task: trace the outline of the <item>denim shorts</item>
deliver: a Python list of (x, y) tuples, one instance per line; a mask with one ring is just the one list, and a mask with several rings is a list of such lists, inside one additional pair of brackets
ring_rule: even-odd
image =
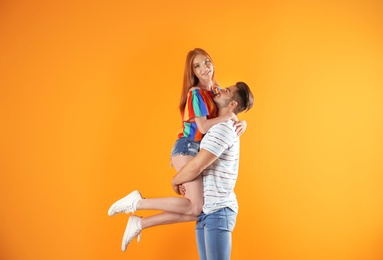
[(177, 155), (187, 155), (196, 156), (199, 151), (200, 147), (200, 142), (195, 141), (186, 137), (182, 137), (178, 139), (177, 139), (172, 149), (171, 153), (171, 157), (173, 157)]

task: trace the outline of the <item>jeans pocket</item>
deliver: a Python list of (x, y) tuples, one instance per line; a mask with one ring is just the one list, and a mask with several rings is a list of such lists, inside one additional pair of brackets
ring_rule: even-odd
[(225, 216), (225, 221), (226, 229), (231, 232), (233, 231), (234, 227), (235, 227), (237, 214), (235, 212), (228, 208), (225, 208), (224, 211), (225, 213), (224, 218)]
[(189, 142), (191, 143), (187, 143), (187, 149), (191, 155), (195, 156), (199, 151), (199, 144), (198, 144), (194, 142)]

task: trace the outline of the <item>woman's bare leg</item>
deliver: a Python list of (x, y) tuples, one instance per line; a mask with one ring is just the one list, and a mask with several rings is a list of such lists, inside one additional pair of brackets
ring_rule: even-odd
[(195, 214), (194, 208), (192, 203), (188, 198), (174, 197), (165, 197), (163, 198), (149, 198), (140, 200), (137, 204), (136, 209), (139, 210), (158, 210), (175, 213), (186, 215), (192, 215), (196, 216), (200, 214)]
[[(186, 190), (184, 198), (178, 197), (156, 198), (140, 199), (135, 206), (136, 210), (161, 210), (165, 212), (158, 214), (140, 219), (138, 228), (142, 230), (151, 227), (159, 225), (170, 224), (184, 222), (195, 221), (202, 212), (203, 202), (203, 197), (202, 176), (200, 175), (192, 181), (183, 184)], [(179, 155), (179, 156), (172, 157), (172, 162), (177, 172), (188, 162), (194, 157), (188, 156)], [(125, 239), (123, 243), (128, 243)]]
[(141, 228), (144, 229), (155, 226), (169, 224), (179, 223), (183, 222), (196, 221), (198, 217), (194, 216), (181, 214), (169, 212), (165, 212), (148, 217), (144, 217), (140, 219)]
[[(201, 214), (203, 205), (203, 190), (202, 175), (200, 174), (192, 181), (183, 184), (186, 190), (185, 197), (186, 198), (190, 200), (192, 209), (192, 215), (193, 215), (197, 216)], [(188, 162), (194, 158), (193, 156), (187, 155), (178, 155), (173, 157), (172, 158), (172, 163), (177, 172), (179, 172)]]
[[(183, 198), (178, 197), (156, 198), (141, 199), (136, 206), (137, 210), (163, 210), (165, 212), (148, 217), (141, 218), (141, 228), (146, 228), (158, 225), (192, 221), (196, 221), (197, 216), (201, 214), (203, 205), (203, 194), (202, 177), (200, 174), (196, 179), (190, 182), (183, 184), (186, 190), (185, 197)], [(177, 172), (189, 161), (194, 157), (192, 156), (179, 155), (172, 158), (172, 162)]]
[[(160, 210), (168, 212), (177, 213), (184, 215), (198, 216), (202, 212), (203, 200), (203, 196), (202, 177), (200, 174), (196, 179), (190, 182), (184, 184), (186, 191), (184, 198), (178, 197), (154, 198), (149, 198), (140, 200), (137, 204), (136, 207), (137, 210)], [(173, 164), (177, 172), (189, 161), (194, 157), (190, 156), (186, 156), (180, 155), (172, 158)]]

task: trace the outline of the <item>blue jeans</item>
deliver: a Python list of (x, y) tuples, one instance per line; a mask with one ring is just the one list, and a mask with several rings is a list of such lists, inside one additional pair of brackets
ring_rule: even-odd
[(230, 260), (232, 241), (232, 232), (235, 226), (237, 213), (236, 213), (229, 208), (224, 208), (210, 214), (206, 214), (202, 213), (197, 220), (196, 229), (197, 243), (200, 260)]

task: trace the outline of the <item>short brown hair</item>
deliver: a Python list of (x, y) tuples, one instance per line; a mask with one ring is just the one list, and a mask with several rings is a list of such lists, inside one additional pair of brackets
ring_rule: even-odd
[(238, 103), (237, 107), (232, 111), (236, 114), (237, 114), (244, 111), (247, 111), (252, 108), (254, 102), (254, 98), (252, 93), (250, 89), (246, 83), (242, 82), (238, 82), (234, 85), (238, 88), (237, 89), (233, 94), (233, 100), (237, 101)]

